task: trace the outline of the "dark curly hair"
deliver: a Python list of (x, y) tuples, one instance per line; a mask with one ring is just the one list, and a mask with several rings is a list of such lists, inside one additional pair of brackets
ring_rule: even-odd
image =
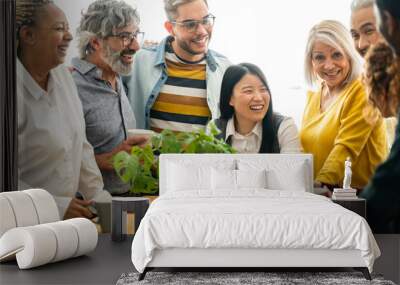
[(19, 53), (21, 49), (19, 43), (19, 35), (20, 29), (24, 26), (34, 26), (38, 16), (38, 11), (45, 6), (49, 4), (53, 4), (53, 0), (16, 0), (15, 16), (16, 28), (17, 52)]
[(396, 116), (398, 110), (400, 91), (400, 59), (396, 59), (392, 50), (386, 43), (382, 42), (375, 45), (371, 46), (366, 56), (366, 69), (363, 78), (370, 101), (379, 109), (384, 117)]

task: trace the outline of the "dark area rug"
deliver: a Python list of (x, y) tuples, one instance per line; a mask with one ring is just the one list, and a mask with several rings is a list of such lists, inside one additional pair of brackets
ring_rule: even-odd
[(372, 274), (373, 281), (366, 280), (361, 272), (148, 272), (144, 280), (138, 281), (139, 273), (133, 273), (123, 274), (117, 282), (117, 285), (131, 285), (136, 284), (140, 285), (153, 284), (161, 285), (165, 284), (176, 285), (197, 284), (230, 285), (263, 284), (284, 285), (299, 284), (352, 285), (364, 284), (395, 285), (395, 282), (384, 280), (382, 276)]

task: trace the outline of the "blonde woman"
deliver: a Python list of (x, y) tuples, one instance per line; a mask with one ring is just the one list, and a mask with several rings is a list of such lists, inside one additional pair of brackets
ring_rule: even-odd
[(305, 57), (305, 73), (306, 79), (310, 86), (316, 87), (316, 91), (308, 92), (306, 105), (303, 116), (302, 126), (300, 132), (300, 140), (305, 152), (314, 154), (314, 169), (315, 187), (326, 187), (331, 189), (336, 186), (342, 186), (344, 168), (343, 163), (349, 156), (353, 164), (352, 188), (361, 189), (365, 186), (375, 170), (376, 166), (382, 162), (387, 154), (386, 136), (384, 123), (378, 111), (370, 105), (363, 86), (360, 80), (361, 65), (359, 56), (353, 45), (351, 37), (347, 29), (339, 21), (325, 20), (314, 26), (309, 33)]

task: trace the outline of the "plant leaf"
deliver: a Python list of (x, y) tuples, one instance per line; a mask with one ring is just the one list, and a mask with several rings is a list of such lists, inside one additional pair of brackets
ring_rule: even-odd
[(139, 162), (136, 156), (132, 156), (125, 152), (126, 151), (122, 151), (118, 153), (113, 157), (113, 165), (115, 170), (117, 174), (124, 183), (129, 183), (134, 180), (138, 172), (139, 168)]
[(147, 145), (142, 148), (136, 146), (132, 147), (131, 153), (121, 152), (113, 157), (113, 166), (119, 177), (126, 183), (130, 183), (131, 187), (131, 192), (135, 194), (153, 194), (158, 192), (158, 180), (159, 174), (158, 155), (162, 153), (235, 153), (236, 151), (229, 145), (225, 143), (223, 139), (216, 139), (215, 136), (220, 133), (214, 122), (210, 122), (207, 127), (210, 131), (199, 130), (195, 132), (182, 132), (176, 133), (170, 130), (164, 130), (159, 134), (153, 135), (151, 146)]

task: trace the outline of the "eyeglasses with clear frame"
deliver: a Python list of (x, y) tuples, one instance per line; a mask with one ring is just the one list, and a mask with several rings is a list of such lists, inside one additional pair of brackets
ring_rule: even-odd
[(185, 29), (186, 31), (191, 33), (195, 32), (198, 28), (200, 24), (205, 28), (207, 29), (213, 27), (213, 26), (215, 22), (215, 16), (211, 14), (208, 15), (200, 20), (194, 20), (176, 21), (172, 21), (170, 22), (174, 25), (178, 25)]
[(140, 45), (138, 46), (142, 46), (144, 39), (144, 32), (137, 31), (137, 32), (132, 33), (126, 32), (122, 32), (117, 34), (113, 34), (110, 36), (114, 37), (118, 37), (122, 42), (124, 46), (129, 46), (132, 42), (134, 39)]

